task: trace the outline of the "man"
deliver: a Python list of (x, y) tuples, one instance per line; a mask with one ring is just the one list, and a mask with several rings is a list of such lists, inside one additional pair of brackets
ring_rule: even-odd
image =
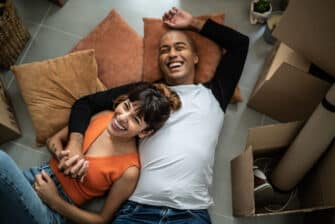
[[(241, 75), (248, 50), (249, 38), (227, 27), (218, 24), (210, 20), (204, 21), (197, 19), (187, 12), (176, 8), (172, 8), (162, 16), (163, 22), (171, 28), (180, 29), (189, 28), (197, 31), (227, 50), (226, 54), (222, 57), (212, 80), (205, 84), (194, 84), (195, 67), (199, 60), (193, 41), (184, 33), (176, 30), (167, 33), (161, 38), (159, 50), (159, 62), (165, 81), (181, 97), (182, 105), (180, 110), (172, 114), (164, 126), (157, 133), (141, 142), (139, 146), (141, 165), (141, 172), (139, 181), (133, 194), (116, 215), (114, 223), (139, 223), (143, 222), (158, 223), (211, 223), (207, 209), (213, 202), (208, 190), (212, 180), (215, 149), (223, 122), (224, 113)], [(73, 106), (70, 119), (70, 139), (67, 147), (72, 155), (81, 153), (83, 134), (89, 122), (91, 116), (99, 111), (112, 108), (113, 100), (116, 96), (125, 93), (136, 84), (131, 84), (88, 96), (79, 99)], [(83, 174), (82, 162), (72, 157), (62, 163), (61, 167), (74, 176)]]

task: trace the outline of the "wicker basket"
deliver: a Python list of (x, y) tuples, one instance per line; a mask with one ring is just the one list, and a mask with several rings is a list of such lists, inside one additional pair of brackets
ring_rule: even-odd
[(7, 0), (5, 4), (0, 5), (0, 11), (2, 11), (2, 15), (0, 17), (0, 66), (7, 69), (16, 62), (17, 58), (20, 54), (30, 37), (28, 30), (24, 27), (21, 20), (17, 14), (14, 6), (12, 0)]

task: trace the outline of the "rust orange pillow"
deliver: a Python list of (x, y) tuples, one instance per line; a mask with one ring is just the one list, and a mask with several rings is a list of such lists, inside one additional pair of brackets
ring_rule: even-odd
[[(149, 18), (143, 18), (144, 24), (144, 47), (143, 70), (143, 80), (151, 82), (161, 79), (163, 75), (159, 67), (158, 59), (159, 55), (158, 52), (160, 39), (162, 35), (170, 29), (164, 25), (161, 19)], [(195, 32), (189, 31), (185, 31), (190, 37), (194, 39), (196, 45), (198, 50), (199, 62), (196, 69), (195, 80), (196, 83), (204, 83), (210, 80), (213, 76), (222, 54), (222, 49), (216, 44), (212, 41)], [(224, 19), (224, 14), (211, 14), (207, 15), (200, 16), (197, 18), (203, 19), (207, 19), (209, 18), (223, 25)], [(242, 102), (242, 97), (240, 93), (240, 89), (238, 87), (235, 91), (231, 103)]]
[(143, 38), (125, 22), (119, 14), (113, 9), (106, 18), (99, 24), (71, 50), (76, 51), (86, 49), (95, 49), (96, 60), (98, 65), (98, 76), (108, 89), (109, 88), (133, 82), (142, 81), (143, 50)]
[(36, 141), (38, 145), (43, 145), (48, 137), (49, 137), (67, 124), (70, 111), (73, 103), (82, 96), (106, 89), (97, 77), (97, 66), (94, 54), (94, 50), (78, 51), (62, 57), (60, 57), (48, 60), (12, 66), (11, 69), (15, 75), (24, 100), (28, 107), (29, 112), (32, 118), (33, 125), (36, 132)]

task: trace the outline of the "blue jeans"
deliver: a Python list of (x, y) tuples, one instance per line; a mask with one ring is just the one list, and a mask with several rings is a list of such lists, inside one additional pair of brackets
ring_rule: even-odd
[(42, 169), (49, 174), (57, 186), (58, 192), (64, 199), (70, 203), (72, 203), (70, 199), (66, 196), (54, 174), (48, 164), (46, 163), (38, 167), (31, 168), (27, 170), (21, 171), (9, 155), (0, 150), (0, 223), (4, 224), (11, 223), (39, 223), (43, 224), (54, 223), (66, 223), (66, 219), (43, 203), (35, 191), (33, 187), (35, 180), (35, 175), (41, 172)]
[(209, 215), (207, 209), (195, 210), (181, 210), (168, 207), (155, 206), (147, 205), (140, 204), (132, 201), (126, 201), (121, 207), (116, 214), (115, 218), (112, 223), (115, 224), (206, 224), (211, 223)]

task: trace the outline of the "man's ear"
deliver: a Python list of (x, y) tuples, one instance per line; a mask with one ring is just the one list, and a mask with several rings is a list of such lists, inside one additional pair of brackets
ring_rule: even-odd
[(199, 60), (199, 59), (198, 55), (194, 55), (194, 59), (192, 60), (194, 60), (194, 64), (198, 64)]
[(152, 130), (145, 130), (141, 131), (138, 135), (139, 138), (143, 138), (151, 135), (152, 133), (153, 135), (154, 130), (150, 129)]

